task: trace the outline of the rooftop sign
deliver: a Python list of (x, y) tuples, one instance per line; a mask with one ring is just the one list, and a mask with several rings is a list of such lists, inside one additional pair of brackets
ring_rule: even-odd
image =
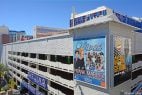
[(134, 19), (120, 14), (116, 12), (113, 12), (116, 17), (117, 17), (119, 21), (124, 23), (138, 28), (142, 28), (142, 22), (138, 21)]
[(89, 21), (95, 18), (96, 18), (107, 15), (107, 14), (106, 10), (101, 10), (103, 11), (100, 11), (89, 14), (84, 15), (80, 17), (75, 18), (70, 20), (70, 27), (76, 26), (76, 25), (84, 23), (87, 21)]

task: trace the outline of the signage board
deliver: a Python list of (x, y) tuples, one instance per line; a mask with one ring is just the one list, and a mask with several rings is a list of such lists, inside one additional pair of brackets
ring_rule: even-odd
[(98, 38), (88, 39), (84, 39), (74, 40), (73, 44), (74, 46), (73, 45), (74, 51), (74, 79), (78, 81), (84, 82), (92, 85), (98, 86), (102, 88), (106, 88), (106, 38), (104, 37), (100, 37)]
[(31, 72), (29, 72), (28, 75), (28, 79), (29, 79), (33, 82), (39, 85), (40, 86), (41, 86), (46, 89), (47, 89), (47, 79), (44, 78)]
[(114, 86), (115, 86), (122, 83), (127, 80), (131, 78), (131, 67), (132, 63), (131, 48), (131, 39), (126, 38), (117, 36), (115, 36), (114, 39)]

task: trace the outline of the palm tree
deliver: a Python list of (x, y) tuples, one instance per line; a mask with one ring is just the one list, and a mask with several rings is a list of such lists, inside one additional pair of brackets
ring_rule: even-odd
[(9, 80), (9, 87), (12, 89), (14, 89), (14, 87), (16, 84), (13, 79), (13, 78)]
[(0, 92), (2, 87), (1, 83), (2, 85), (2, 80), (4, 80), (4, 77), (7, 72), (8, 72), (8, 68), (6, 67), (7, 66), (1, 63), (0, 64)]
[(4, 76), (8, 70), (8, 68), (6, 67), (7, 66), (1, 63), (0, 64), (0, 78), (4, 77)]

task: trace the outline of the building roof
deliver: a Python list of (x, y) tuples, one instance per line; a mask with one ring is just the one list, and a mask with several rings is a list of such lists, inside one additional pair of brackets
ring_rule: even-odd
[(60, 37), (65, 36), (70, 36), (69, 32), (65, 32), (65, 33), (54, 35), (44, 37), (38, 38), (27, 40), (15, 42), (5, 44), (3, 45), (11, 44), (15, 44), (28, 42), (42, 40), (47, 39)]
[(25, 33), (25, 31), (24, 30), (20, 31), (13, 30), (9, 30), (9, 32), (17, 32), (15, 33), (21, 32)]
[[(99, 7), (93, 10), (78, 14), (74, 14), (74, 18), (73, 16), (71, 16), (71, 20), (73, 21), (70, 22), (71, 28), (69, 29), (73, 29), (82, 27), (90, 25), (105, 23), (110, 21), (114, 21), (120, 23), (131, 27), (136, 28), (136, 30), (142, 29), (142, 21), (140, 20), (135, 19), (131, 17), (126, 16), (128, 15), (123, 15), (117, 12), (116, 12), (112, 9), (108, 8), (104, 6), (100, 7)], [(106, 10), (106, 14), (101, 14), (103, 13), (99, 14), (98, 12), (104, 12), (102, 11)], [(97, 13), (97, 17), (96, 15)]]
[(62, 31), (66, 31), (66, 29), (58, 28), (49, 27), (41, 26), (35, 26), (34, 29), (39, 32), (45, 32), (50, 31), (51, 32), (52, 31), (57, 32)]

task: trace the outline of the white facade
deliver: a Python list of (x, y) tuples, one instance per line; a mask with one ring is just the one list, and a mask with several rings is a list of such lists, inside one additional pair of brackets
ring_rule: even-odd
[[(115, 12), (111, 9), (104, 7), (98, 7), (100, 8), (83, 13), (79, 14), (75, 14), (71, 16), (70, 27), (70, 32), (73, 36), (73, 38), (74, 40), (79, 39), (98, 38), (97, 37), (105, 36), (107, 40), (106, 42), (107, 44), (106, 48), (107, 52), (106, 56), (107, 62), (106, 70), (107, 76), (107, 88), (105, 89), (95, 86), (90, 85), (83, 82), (76, 81), (77, 86), (75, 86), (75, 91), (74, 89), (75, 95), (94, 95), (95, 92), (95, 95), (122, 95), (130, 93), (132, 93), (131, 90), (138, 84), (142, 81), (141, 79), (140, 79), (142, 75), (141, 74), (142, 69), (140, 63), (141, 65), (141, 61), (139, 61), (135, 64), (132, 65), (132, 68), (136, 67), (137, 68), (136, 71), (139, 70), (139, 75), (135, 74), (135, 70), (133, 68), (132, 71), (132, 76), (133, 74), (137, 75), (137, 77), (132, 79), (131, 81), (131, 77), (130, 79), (116, 86), (114, 86), (114, 39), (116, 36), (119, 37), (127, 38), (131, 40), (131, 53), (134, 58), (137, 54), (142, 54), (142, 49), (140, 49), (141, 37), (142, 33), (135, 32), (135, 30), (141, 30), (142, 26), (142, 24), (140, 21), (136, 21), (133, 19), (128, 18), (122, 15)], [(100, 14), (98, 16), (94, 15), (95, 13), (98, 14), (98, 12), (104, 12), (102, 11), (106, 11), (106, 15)], [(137, 25), (134, 24), (137, 23)], [(132, 22), (134, 23), (129, 23)]]
[[(29, 41), (21, 42), (17, 42), (8, 44), (4, 46), (3, 58), (2, 62), (6, 62), (10, 69), (10, 74), (15, 77), (14, 78), (21, 83), (24, 77), (25, 78), (27, 79), (28, 73), (27, 74), (20, 70), (22, 69), (26, 70), (42, 77), (47, 79), (48, 81), (48, 85), (47, 83), (48, 88), (47, 93), (52, 94), (60, 95), (64, 95), (62, 91), (54, 88), (49, 84), (52, 82), (61, 86), (64, 88), (68, 89), (73, 93), (74, 84), (73, 77), (73, 63), (67, 64), (59, 62), (56, 62), (50, 61), (51, 55), (65, 56), (69, 56), (72, 57), (72, 45), (73, 41), (71, 36), (67, 33), (61, 35), (43, 38), (35, 40), (34, 39)], [(67, 76), (68, 74), (73, 78), (68, 79), (64, 79), (63, 76), (55, 75), (54, 75), (49, 71), (52, 70), (50, 69), (64, 72), (65, 76)], [(39, 67), (39, 65), (45, 67), (46, 67), (47, 70), (48, 71), (44, 72), (38, 69)], [(40, 59), (40, 55), (38, 54), (45, 54), (47, 59), (44, 60)], [(36, 55), (36, 57), (35, 58), (31, 58), (30, 55), (31, 53)], [(25, 57), (20, 54), (25, 53), (29, 55), (26, 57)], [(37, 68), (33, 68), (29, 66), (34, 64), (36, 67)], [(29, 63), (26, 65), (22, 64), (22, 61)], [(19, 78), (16, 74), (20, 74)], [(16, 54), (12, 54), (9, 52), (12, 52)], [(12, 72), (16, 72), (17, 73), (15, 74)], [(6, 52), (8, 53), (5, 53)], [(59, 93), (61, 94), (58, 94)]]

